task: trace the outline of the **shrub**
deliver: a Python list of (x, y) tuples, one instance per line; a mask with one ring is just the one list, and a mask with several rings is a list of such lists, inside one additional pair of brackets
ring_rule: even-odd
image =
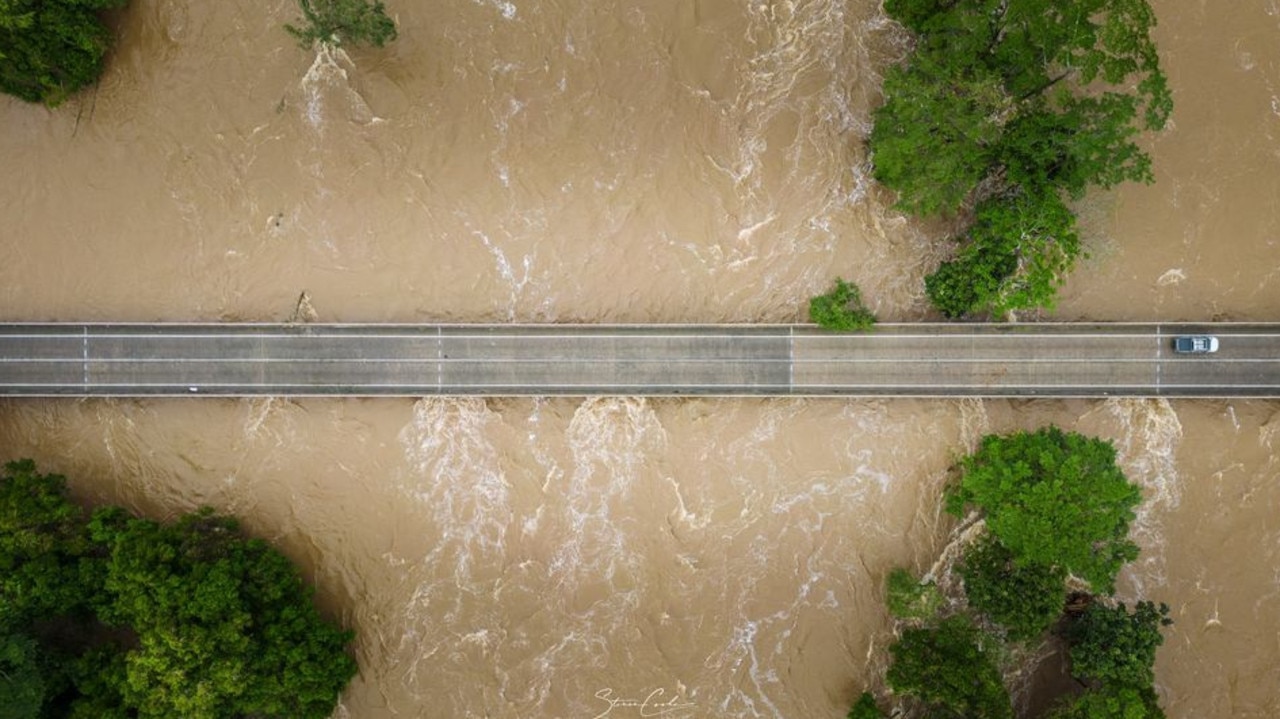
[(850, 710), (846, 719), (885, 719), (885, 715), (877, 706), (873, 695), (869, 692), (864, 692)]
[(934, 582), (923, 583), (919, 581), (906, 570), (902, 568), (895, 568), (888, 576), (887, 602), (890, 613), (896, 618), (903, 619), (928, 621), (935, 617), (943, 605), (943, 597)]

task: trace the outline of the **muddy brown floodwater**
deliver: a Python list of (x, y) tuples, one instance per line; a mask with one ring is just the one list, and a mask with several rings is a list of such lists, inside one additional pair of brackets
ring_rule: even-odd
[[(354, 628), (361, 673), (342, 698), (337, 717), (594, 717), (630, 698), (687, 705), (672, 717), (840, 717), (860, 689), (879, 686), (890, 628), (880, 592), (889, 567), (932, 565), (954, 526), (936, 510), (947, 467), (984, 433), (1055, 424), (1113, 439), (1147, 497), (1135, 534), (1145, 553), (1124, 575), (1120, 595), (1166, 600), (1176, 621), (1157, 660), (1157, 688), (1172, 718), (1280, 716), (1280, 403), (1260, 401), (603, 400), (7, 401), (0, 403), (0, 459), (27, 456), (69, 476), (75, 496), (169, 516), (205, 503), (242, 516), (250, 530), (278, 542), (318, 584), (322, 607)], [(0, 320), (281, 320), (305, 290), (320, 319), (336, 321), (789, 321), (836, 274), (857, 280), (884, 319), (924, 318), (921, 279), (947, 252), (932, 229), (905, 220), (869, 180), (862, 146), (883, 68), (902, 52), (902, 38), (870, 0), (557, 2), (546, 0), (457, 0), (391, 3), (402, 37), (386, 49), (322, 55), (296, 48), (279, 26), (295, 16), (291, 2), (136, 0), (118, 17), (119, 45), (99, 86), (54, 111), (1, 99)], [(1091, 254), (1066, 287), (1056, 318), (1280, 320), (1280, 2), (1157, 1), (1158, 41), (1178, 102), (1172, 126), (1150, 140), (1158, 183), (1090, 197), (1081, 207)], [(609, 716), (638, 716), (623, 702)]]

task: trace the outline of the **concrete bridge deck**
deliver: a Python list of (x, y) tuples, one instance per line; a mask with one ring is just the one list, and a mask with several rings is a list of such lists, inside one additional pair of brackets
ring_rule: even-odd
[[(514, 325), (273, 324), (0, 324), (0, 396), (425, 396), (429, 395), (870, 396), (1051, 396), (1280, 397), (1280, 323), (1139, 324), (1135, 323), (883, 324), (868, 334), (830, 334), (807, 325)], [(1173, 336), (1208, 333), (1219, 337), (1221, 350), (1214, 355), (1176, 355), (1171, 348)]]

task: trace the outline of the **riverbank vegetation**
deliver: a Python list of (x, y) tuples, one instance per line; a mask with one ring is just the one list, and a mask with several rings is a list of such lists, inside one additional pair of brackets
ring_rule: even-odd
[(964, 214), (973, 219), (958, 239), (956, 254), (926, 280), (926, 293), (935, 307), (948, 317), (1053, 307), (1057, 289), (1082, 252), (1069, 202), (1082, 198), (1088, 188), (1110, 188), (1124, 181), (1152, 182), (1151, 158), (1136, 144), (1142, 132), (1162, 129), (1172, 112), (1172, 100), (1151, 36), (1156, 19), (1146, 0), (885, 0), (884, 11), (913, 34), (914, 48), (901, 65), (886, 72), (883, 104), (876, 112), (869, 142), (875, 178), (898, 195), (897, 208), (921, 217)]
[(312, 591), (285, 557), (262, 541), (241, 536), (235, 521), (203, 509), (168, 525), (136, 517), (117, 507), (102, 507), (88, 515), (67, 499), (63, 477), (38, 473), (32, 461), (10, 462), (0, 480), (0, 718), (9, 719), (71, 718), (226, 719), (241, 717), (324, 719), (334, 710), (339, 693), (357, 670), (345, 648), (352, 636), (322, 620), (311, 602)]
[[(954, 568), (962, 587), (944, 601), (934, 580), (917, 581), (902, 568), (891, 573), (888, 583), (888, 607), (898, 622), (898, 638), (888, 649), (892, 660), (885, 676), (895, 710), (919, 708), (927, 715), (979, 719), (1011, 719), (1015, 714), (1005, 676), (1018, 670), (1038, 646), (1062, 646), (1076, 690), (1057, 697), (1035, 697), (1035, 705), (1048, 706), (1047, 719), (1163, 719), (1153, 686), (1155, 654), (1162, 641), (1161, 629), (1170, 623), (1167, 606), (1140, 600), (1132, 612), (1109, 596), (1122, 565), (1137, 558), (1138, 548), (1127, 537), (1141, 493), (1115, 464), (1115, 449), (1109, 442), (1052, 428), (984, 437), (977, 451), (961, 460), (945, 501), (948, 513), (966, 514), (980, 527)], [(885, 717), (872, 694), (863, 693), (849, 713), (850, 719)]]
[(379, 0), (371, 3), (367, 0), (297, 0), (303, 16), (298, 25), (286, 24), (284, 29), (296, 38), (301, 48), (308, 49), (318, 43), (333, 45), (370, 45), (380, 48), (397, 37), (395, 22), (386, 13), (384, 4)]
[(27, 101), (56, 106), (73, 93), (97, 81), (104, 68), (104, 58), (112, 43), (111, 33), (102, 21), (102, 12), (124, 6), (128, 0), (0, 0), (0, 90)]

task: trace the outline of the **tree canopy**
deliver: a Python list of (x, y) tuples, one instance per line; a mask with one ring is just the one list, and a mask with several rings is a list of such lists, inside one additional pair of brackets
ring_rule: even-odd
[[(0, 665), (16, 669), (0, 690), (38, 708), (15, 716), (67, 717), (233, 719), (246, 716), (324, 719), (331, 713), (341, 689), (355, 673), (355, 662), (344, 652), (351, 635), (323, 621), (311, 601), (311, 592), (289, 560), (262, 541), (241, 536), (235, 521), (203, 509), (169, 525), (138, 518), (116, 507), (101, 508), (88, 517), (66, 499), (63, 477), (39, 474), (31, 461), (11, 463), (0, 483), (0, 566), (7, 570), (0, 579)], [(43, 667), (39, 682), (31, 680), (32, 667)]]
[(1154, 681), (1153, 669), (1158, 647), (1163, 643), (1161, 629), (1173, 622), (1167, 618), (1169, 609), (1167, 605), (1146, 601), (1137, 603), (1131, 615), (1123, 603), (1113, 607), (1097, 602), (1091, 603), (1082, 615), (1074, 619), (1066, 633), (1070, 642), (1071, 672), (1076, 677), (1139, 687), (1151, 685)]
[(47, 690), (39, 660), (39, 650), (35, 641), (24, 635), (14, 633), (0, 632), (0, 719), (22, 719), (39, 716), (40, 708)]
[[(908, 715), (944, 719), (1011, 719), (1013, 714), (1002, 676), (1015, 666), (1021, 655), (1009, 642), (1042, 640), (1052, 631), (1063, 643), (1078, 688), (1061, 696), (1038, 700), (1051, 707), (1045, 719), (1165, 719), (1153, 687), (1156, 651), (1163, 641), (1161, 629), (1170, 623), (1167, 606), (1141, 600), (1132, 611), (1101, 594), (1110, 592), (1119, 563), (1136, 557), (1136, 548), (1126, 537), (1139, 492), (1115, 466), (1115, 451), (1109, 443), (1050, 427), (1042, 430), (984, 437), (977, 451), (960, 462), (961, 481), (948, 491), (948, 510), (959, 515), (970, 504), (985, 512), (986, 525), (979, 525), (953, 569), (964, 582), (943, 581), (947, 597), (934, 582), (920, 583), (905, 568), (891, 571), (887, 584), (889, 612), (898, 620), (886, 681), (897, 697), (908, 700), (882, 713), (870, 693), (862, 694), (849, 713), (850, 719)], [(1074, 592), (1067, 602), (1068, 571), (1092, 582), (1095, 594)], [(962, 586), (963, 598), (952, 592)]]
[(58, 105), (74, 92), (96, 81), (103, 70), (105, 56), (111, 44), (111, 35), (100, 19), (101, 11), (123, 6), (128, 0), (0, 0), (0, 90), (30, 102), (41, 102), (51, 106)]
[(992, 537), (987, 535), (966, 551), (958, 570), (964, 581), (964, 589), (970, 605), (1004, 628), (1009, 638), (1016, 641), (1028, 640), (1043, 634), (1062, 614), (1067, 595), (1065, 572), (1059, 567), (1027, 562), (1020, 564), (1014, 561), (1013, 553)]
[(981, 306), (1001, 315), (1011, 310), (1053, 307), (1057, 290), (1073, 266), (1080, 250), (1075, 217), (1057, 193), (1013, 191), (1008, 194), (988, 198), (977, 206), (974, 221), (956, 258), (943, 263), (936, 272), (926, 278), (926, 293), (934, 305), (948, 317), (960, 317)]
[(885, 77), (883, 90), (888, 101), (876, 111), (870, 142), (874, 155), (874, 177), (899, 193), (898, 207), (925, 216), (956, 211), (991, 168), (1002, 128), (990, 120), (1009, 102), (997, 75), (980, 66), (952, 67), (947, 57), (923, 54), (904, 66), (890, 68)]
[(1151, 160), (1136, 143), (1141, 132), (1163, 128), (1172, 111), (1172, 99), (1151, 35), (1156, 20), (1146, 0), (885, 0), (885, 12), (917, 35), (915, 48), (902, 65), (886, 72), (883, 105), (876, 111), (870, 140), (875, 178), (898, 194), (899, 208), (923, 216), (957, 213), (971, 201), (980, 202), (974, 229), (960, 238), (960, 256), (940, 269), (929, 287), (929, 297), (949, 316), (1050, 306), (1057, 288), (1080, 252), (1064, 197), (1080, 198), (1089, 187), (1108, 188), (1125, 181), (1152, 182)]
[(948, 495), (948, 510), (959, 516), (969, 504), (983, 511), (989, 533), (1011, 552), (1013, 564), (1057, 567), (1089, 582), (1095, 590), (1110, 594), (1118, 568), (1137, 557), (1138, 547), (1126, 537), (1141, 495), (1140, 489), (1128, 480), (1117, 465), (1115, 449), (1109, 442), (1050, 427), (1036, 431), (984, 437), (978, 451), (960, 461), (960, 479)]

